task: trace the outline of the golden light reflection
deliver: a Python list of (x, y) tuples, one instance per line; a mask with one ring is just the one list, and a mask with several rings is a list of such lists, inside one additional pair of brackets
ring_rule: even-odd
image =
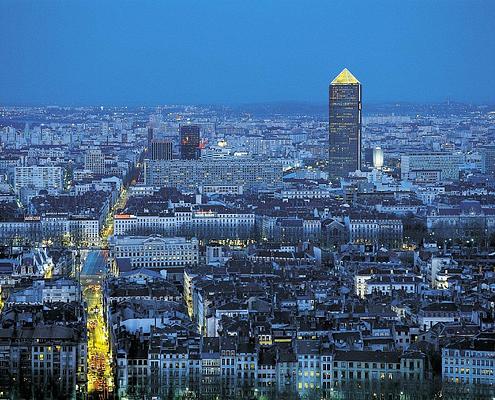
[(102, 290), (100, 285), (90, 285), (84, 291), (84, 296), (86, 301), (88, 314), (87, 322), (88, 336), (88, 373), (87, 377), (88, 383), (88, 393), (99, 393), (101, 398), (109, 398), (113, 388), (112, 359), (110, 341), (108, 335), (108, 331), (103, 312), (103, 303)]
[(113, 233), (114, 217), (114, 213), (118, 210), (122, 209), (126, 206), (128, 192), (127, 189), (123, 188), (120, 193), (118, 198), (115, 204), (109, 212), (105, 221), (103, 227), (101, 231), (101, 239), (106, 246), (108, 239)]
[(337, 85), (342, 84), (340, 85), (349, 84), (359, 84), (360, 82), (354, 76), (347, 68), (344, 68), (340, 73), (331, 83), (332, 85), (337, 84)]

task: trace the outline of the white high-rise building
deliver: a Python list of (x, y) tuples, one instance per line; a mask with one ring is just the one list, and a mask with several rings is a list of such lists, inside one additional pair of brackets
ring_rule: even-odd
[(401, 178), (404, 180), (413, 180), (434, 182), (448, 180), (459, 180), (459, 175), (460, 167), (462, 160), (461, 155), (441, 152), (420, 152), (416, 153), (406, 154), (401, 156)]
[(61, 167), (57, 166), (17, 166), (14, 171), (14, 188), (17, 193), (24, 187), (29, 187), (37, 190), (46, 189), (56, 189), (61, 190), (63, 187), (63, 171)]
[(377, 169), (381, 169), (383, 167), (384, 163), (384, 156), (383, 149), (380, 147), (375, 147), (373, 150), (373, 167)]
[(84, 169), (92, 171), (94, 174), (101, 175), (105, 173), (105, 158), (103, 154), (100, 149), (91, 149), (86, 152), (84, 162)]

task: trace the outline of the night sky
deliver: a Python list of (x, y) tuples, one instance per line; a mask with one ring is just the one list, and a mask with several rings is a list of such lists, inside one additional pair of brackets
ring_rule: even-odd
[(406, 101), (417, 102), (457, 101), (495, 104), (495, 0), (355, 1), (290, 1), (286, 0), (246, 1), (46, 1), (0, 0), (0, 105), (20, 104), (97, 105), (148, 105), (172, 103), (207, 103), (226, 104), (283, 101), (326, 102), (328, 83), (346, 66), (363, 84), (364, 102)]

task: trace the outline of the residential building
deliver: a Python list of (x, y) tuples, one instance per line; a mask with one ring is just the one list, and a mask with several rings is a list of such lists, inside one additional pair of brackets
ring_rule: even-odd
[(63, 171), (62, 167), (56, 166), (17, 166), (14, 170), (14, 189), (18, 194), (22, 188), (33, 188), (37, 190), (46, 189), (52, 189), (61, 190), (63, 187)]
[(154, 186), (173, 187), (185, 190), (192, 190), (207, 185), (219, 185), (242, 186), (247, 189), (262, 187), (276, 187), (281, 185), (283, 169), (281, 163), (276, 160), (259, 160), (237, 157), (210, 159), (156, 160), (145, 160), (145, 184)]

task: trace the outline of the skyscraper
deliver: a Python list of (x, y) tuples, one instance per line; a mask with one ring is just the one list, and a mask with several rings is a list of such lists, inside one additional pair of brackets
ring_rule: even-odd
[(91, 171), (97, 175), (102, 175), (106, 172), (105, 169), (105, 157), (103, 153), (102, 153), (100, 149), (94, 148), (96, 149), (90, 149), (85, 153), (84, 164), (84, 168)]
[(482, 169), (484, 173), (495, 175), (495, 145), (483, 145), (479, 150), (482, 156)]
[(181, 125), (180, 128), (180, 147), (181, 159), (199, 159), (200, 153), (200, 127), (197, 125)]
[(154, 138), (154, 131), (153, 127), (148, 127), (148, 144), (152, 143), (151, 142)]
[(347, 177), (349, 173), (361, 168), (361, 127), (362, 123), (361, 102), (361, 83), (345, 68), (331, 83), (329, 87), (329, 176), (332, 178), (343, 178)]
[(168, 140), (163, 140), (153, 139), (151, 142), (151, 160), (172, 160), (172, 142)]
[(384, 162), (384, 156), (383, 149), (380, 147), (375, 147), (373, 150), (373, 167), (377, 169), (382, 169)]

